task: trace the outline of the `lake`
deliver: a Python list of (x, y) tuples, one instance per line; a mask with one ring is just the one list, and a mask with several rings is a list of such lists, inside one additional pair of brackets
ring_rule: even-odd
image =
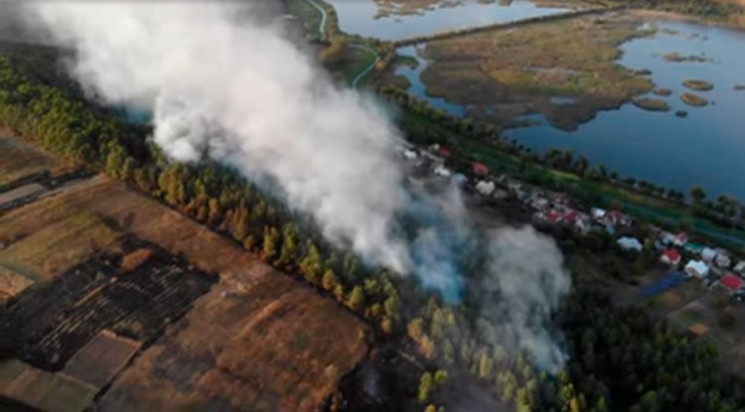
[[(745, 84), (745, 32), (674, 21), (661, 21), (657, 23), (659, 30), (653, 37), (634, 39), (621, 46), (623, 53), (619, 63), (632, 69), (648, 69), (652, 71), (651, 78), (658, 87), (672, 89), (670, 97), (654, 97), (666, 100), (672, 109), (666, 113), (647, 112), (628, 103), (618, 110), (597, 113), (597, 117), (571, 133), (550, 126), (541, 115), (530, 116), (539, 126), (506, 131), (505, 136), (540, 151), (552, 148), (573, 149), (595, 163), (601, 163), (621, 175), (644, 179), (666, 187), (674, 187), (687, 193), (692, 186), (702, 185), (712, 198), (720, 194), (731, 194), (745, 201), (745, 122), (745, 91), (734, 91), (735, 84)], [(463, 115), (466, 108), (443, 99), (428, 97), (418, 76), (428, 63), (417, 55), (417, 49), (412, 46), (399, 49), (401, 54), (416, 57), (420, 63), (417, 68), (399, 67), (395, 72), (408, 78), (411, 83), (411, 93), (452, 114)], [(680, 94), (689, 90), (681, 84), (685, 79), (700, 79), (713, 82), (714, 90), (694, 93), (708, 98), (710, 105), (702, 108), (689, 107), (679, 99)], [(663, 60), (663, 54), (676, 52), (681, 56), (697, 56), (694, 59), (679, 62)], [(688, 111), (687, 118), (678, 118), (674, 114), (678, 110)]]
[(540, 7), (529, 1), (499, 2), (489, 3), (477, 0), (445, 1), (435, 1), (433, 6), (417, 10), (416, 14), (399, 15), (394, 13), (379, 16), (380, 7), (372, 0), (327, 0), (336, 10), (341, 30), (349, 34), (355, 34), (392, 41), (427, 35), (458, 29), (498, 23), (504, 23), (569, 11), (569, 8), (555, 7)]

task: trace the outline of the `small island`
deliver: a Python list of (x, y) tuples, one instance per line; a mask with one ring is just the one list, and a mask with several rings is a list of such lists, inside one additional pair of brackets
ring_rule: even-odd
[(648, 98), (639, 98), (633, 100), (633, 104), (637, 107), (644, 110), (651, 111), (664, 112), (669, 111), (670, 107), (666, 101), (660, 99)]
[(692, 90), (699, 91), (709, 91), (713, 89), (713, 84), (704, 80), (688, 79), (683, 82), (684, 86)]
[(704, 57), (700, 55), (690, 55), (686, 56), (682, 55), (677, 52), (671, 53), (666, 53), (662, 55), (663, 60), (670, 62), (698, 62), (700, 63), (711, 62), (711, 59)]
[(685, 118), (688, 116), (688, 112), (684, 110), (680, 110), (675, 112), (675, 116), (679, 117), (680, 118)]
[(653, 93), (658, 96), (661, 96), (666, 97), (671, 95), (672, 94), (672, 90), (671, 89), (663, 88), (658, 88), (654, 90), (653, 89)]
[(733, 89), (736, 91), (745, 91), (745, 84), (738, 84), (733, 87)]
[(680, 97), (682, 101), (690, 106), (697, 107), (702, 107), (707, 106), (709, 102), (706, 98), (690, 93), (683, 93)]

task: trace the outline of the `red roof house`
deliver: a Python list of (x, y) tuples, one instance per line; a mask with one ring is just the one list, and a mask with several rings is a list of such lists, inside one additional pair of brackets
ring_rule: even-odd
[(675, 244), (679, 246), (681, 246), (688, 242), (689, 239), (687, 234), (684, 232), (682, 232), (676, 235)]
[(452, 152), (448, 149), (444, 147), (440, 147), (438, 151), (440, 157), (446, 158), (450, 157), (451, 153)]
[(605, 217), (608, 222), (614, 224), (614, 225), (619, 223), (623, 218), (623, 213), (618, 210), (612, 210), (607, 212)]
[(489, 174), (489, 170), (488, 166), (484, 164), (479, 162), (476, 162), (472, 164), (472, 169), (474, 173), (478, 175), (485, 176)]
[(579, 217), (579, 213), (575, 210), (571, 210), (563, 216), (563, 220), (567, 222), (572, 224), (576, 223), (576, 222)]
[(742, 286), (743, 281), (741, 278), (730, 273), (726, 273), (728, 274), (723, 275), (720, 280), (720, 284), (721, 284), (731, 291), (734, 292), (738, 291)]
[(556, 223), (560, 221), (561, 219), (561, 215), (558, 211), (554, 210), (550, 210), (548, 214), (547, 218), (550, 223)]
[(663, 262), (670, 265), (676, 265), (680, 263), (681, 257), (680, 253), (675, 249), (666, 249), (663, 253), (660, 259)]

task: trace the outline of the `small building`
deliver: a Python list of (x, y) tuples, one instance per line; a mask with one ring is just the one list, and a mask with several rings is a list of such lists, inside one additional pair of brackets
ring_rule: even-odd
[(723, 250), (719, 250), (717, 253), (715, 260), (715, 264), (719, 267), (724, 269), (728, 269), (731, 266), (732, 262), (727, 252)]
[(682, 246), (688, 242), (688, 235), (684, 232), (680, 232), (675, 236), (675, 240), (674, 242), (676, 246)]
[(561, 222), (562, 216), (558, 211), (552, 209), (552, 210), (549, 211), (547, 215), (547, 219), (550, 223), (555, 224)]
[(481, 176), (487, 176), (489, 173), (489, 169), (487, 165), (483, 163), (478, 162), (474, 162), (473, 164), (472, 162), (472, 170), (474, 174)]
[(720, 278), (719, 283), (727, 289), (731, 294), (739, 291), (742, 287), (743, 283), (743, 279), (731, 273), (726, 273)]
[(715, 258), (717, 254), (717, 252), (714, 248), (704, 247), (701, 252), (701, 255), (702, 259), (708, 262), (712, 262)]
[(439, 176), (444, 177), (450, 177), (452, 174), (450, 170), (441, 165), (439, 165), (434, 169), (434, 173)]
[(438, 152), (439, 156), (443, 158), (449, 158), (451, 155), (451, 151), (447, 148), (443, 147), (439, 147)]
[(605, 210), (599, 208), (593, 207), (591, 210), (591, 215), (593, 219), (599, 221), (604, 219), (606, 214)]
[(745, 260), (741, 260), (734, 266), (733, 270), (737, 273), (739, 273), (745, 275)]
[(638, 239), (631, 237), (621, 237), (616, 243), (624, 250), (634, 250), (639, 252), (642, 251), (643, 247), (642, 243)]
[(489, 196), (495, 191), (496, 187), (496, 186), (494, 182), (481, 180), (476, 183), (476, 189), (480, 194), (485, 196)]
[(408, 160), (413, 160), (417, 159), (418, 156), (416, 152), (412, 150), (408, 149), (410, 150), (405, 150), (403, 153), (404, 158), (405, 158)]
[(679, 264), (681, 260), (681, 256), (677, 249), (667, 249), (661, 255), (660, 259), (663, 263), (674, 266)]
[(607, 212), (605, 218), (607, 222), (616, 225), (620, 224), (624, 221), (624, 217), (623, 213), (618, 210), (612, 210)]
[(709, 272), (709, 267), (705, 262), (697, 260), (690, 260), (686, 265), (684, 269), (689, 276), (699, 278), (703, 278), (707, 276)]
[(674, 245), (676, 240), (676, 236), (673, 234), (669, 232), (664, 231), (660, 233), (660, 238), (662, 242), (666, 245)]
[(531, 206), (535, 209), (540, 210), (544, 210), (549, 207), (549, 203), (548, 199), (541, 197), (534, 197), (532, 201)]
[(683, 246), (683, 249), (690, 253), (697, 255), (700, 255), (704, 248), (702, 245), (692, 242), (688, 241), (690, 242), (686, 242)]

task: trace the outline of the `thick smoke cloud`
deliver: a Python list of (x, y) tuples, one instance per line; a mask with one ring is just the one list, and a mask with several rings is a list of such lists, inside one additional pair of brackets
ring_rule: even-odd
[(418, 276), (426, 287), (440, 291), (449, 302), (459, 299), (464, 290), (463, 263), (470, 251), (481, 248), (489, 253), (487, 273), (483, 275), (483, 319), (508, 325), (509, 339), (517, 347), (531, 348), (548, 368), (561, 364), (561, 353), (543, 325), (569, 286), (557, 247), (528, 229), (502, 231), (476, 236), (456, 188), (450, 187), (436, 195), (406, 188), (403, 171), (394, 149), (400, 137), (381, 109), (358, 94), (336, 88), (311, 60), (285, 37), (280, 24), (270, 22), (257, 23), (250, 7), (233, 3), (102, 3), (87, 2), (31, 2), (27, 10), (34, 21), (41, 21), (57, 44), (77, 50), (72, 72), (84, 87), (111, 104), (131, 104), (150, 109), (154, 115), (154, 141), (175, 161), (197, 161), (206, 157), (234, 165), (251, 179), (269, 182), (280, 190), (290, 207), (313, 216), (328, 240), (352, 248), (371, 262)]

